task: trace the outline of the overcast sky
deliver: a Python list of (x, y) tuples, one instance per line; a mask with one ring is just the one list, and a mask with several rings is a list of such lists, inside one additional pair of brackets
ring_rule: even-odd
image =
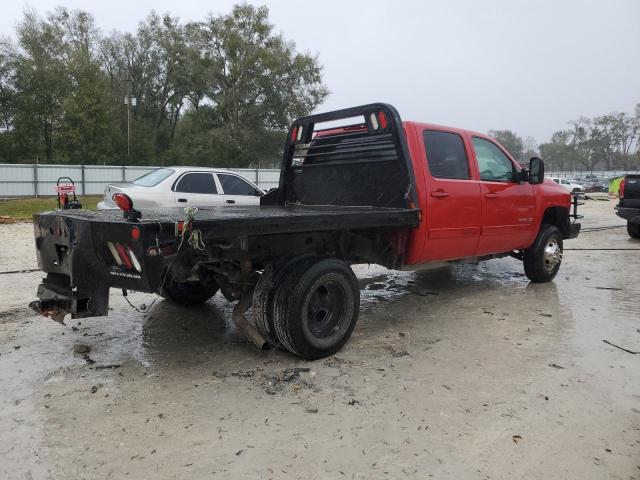
[[(566, 122), (581, 115), (594, 116), (617, 111), (631, 111), (640, 100), (640, 0), (552, 0), (530, 1), (507, 0), (413, 1), (339, 1), (307, 2), (285, 0), (249, 3), (268, 4), (275, 27), (302, 50), (317, 54), (324, 67), (324, 81), (332, 93), (320, 110), (333, 109), (377, 101), (395, 104), (403, 118), (462, 127), (485, 132), (490, 129), (511, 129), (523, 136), (531, 135), (539, 142), (546, 141), (552, 132), (566, 127)], [(103, 30), (133, 31), (152, 8), (161, 13), (169, 12), (185, 21), (204, 19), (207, 13), (227, 13), (235, 2), (231, 0), (205, 2), (196, 0), (109, 0), (91, 1), (69, 0), (35, 0), (25, 3), (3, 0), (0, 35), (12, 35), (27, 3), (43, 14), (59, 5), (90, 11)]]

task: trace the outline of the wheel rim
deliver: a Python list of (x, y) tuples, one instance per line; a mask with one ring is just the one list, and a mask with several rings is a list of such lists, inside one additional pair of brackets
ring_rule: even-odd
[(561, 262), (562, 258), (562, 250), (556, 238), (552, 238), (547, 241), (544, 250), (543, 258), (544, 262), (545, 269), (549, 272), (553, 271)]
[(340, 331), (345, 322), (346, 306), (346, 294), (342, 285), (337, 282), (327, 278), (315, 284), (308, 297), (305, 308), (305, 316), (304, 320), (310, 333), (318, 339), (326, 339), (334, 335)]

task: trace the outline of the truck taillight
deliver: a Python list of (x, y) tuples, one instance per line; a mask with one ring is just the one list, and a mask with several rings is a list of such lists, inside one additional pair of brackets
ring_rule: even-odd
[(622, 179), (619, 185), (619, 189), (618, 192), (619, 198), (624, 198), (625, 181), (626, 180)]
[(111, 253), (117, 266), (121, 266), (122, 265), (122, 261), (116, 248), (112, 242), (107, 242), (107, 246)]
[(128, 248), (127, 250), (131, 261), (136, 271), (141, 272), (142, 272), (142, 267), (141, 265), (131, 248)]
[(128, 270), (132, 270), (133, 266), (131, 261), (124, 246), (118, 243), (116, 243), (116, 248), (120, 257), (123, 266)]
[(119, 243), (107, 242), (107, 246), (117, 266), (122, 267), (128, 270), (132, 270), (134, 269), (139, 272), (142, 272), (142, 266), (136, 255), (134, 253), (132, 249)]

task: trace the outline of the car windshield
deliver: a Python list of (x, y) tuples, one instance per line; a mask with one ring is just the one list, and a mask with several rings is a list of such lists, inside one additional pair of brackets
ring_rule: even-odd
[(174, 173), (174, 170), (166, 168), (161, 168), (148, 173), (140, 177), (132, 182), (136, 185), (150, 187), (155, 186), (167, 178)]

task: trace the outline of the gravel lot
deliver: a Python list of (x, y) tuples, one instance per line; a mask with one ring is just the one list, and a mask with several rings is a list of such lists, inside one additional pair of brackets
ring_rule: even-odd
[[(237, 334), (229, 321), (231, 306), (219, 295), (201, 308), (181, 309), (159, 300), (147, 314), (133, 311), (114, 290), (110, 317), (68, 321), (66, 327), (34, 315), (25, 307), (35, 296), (40, 272), (0, 274), (0, 478), (225, 478), (376, 479), (380, 478), (497, 479), (640, 479), (640, 357), (603, 343), (603, 339), (633, 351), (640, 351), (639, 297), (640, 242), (629, 239), (624, 228), (587, 232), (564, 247), (623, 250), (567, 250), (561, 271), (553, 284), (530, 285), (518, 260), (504, 259), (424, 273), (393, 272), (377, 267), (357, 267), (363, 293), (360, 321), (350, 342), (335, 357), (308, 363), (281, 351), (261, 353)], [(36, 268), (31, 224), (0, 225), (0, 272)], [(613, 213), (613, 201), (587, 201), (583, 228), (624, 224)], [(129, 298), (137, 305), (150, 303), (154, 296), (132, 293)], [(91, 351), (75, 353), (81, 343)]]

